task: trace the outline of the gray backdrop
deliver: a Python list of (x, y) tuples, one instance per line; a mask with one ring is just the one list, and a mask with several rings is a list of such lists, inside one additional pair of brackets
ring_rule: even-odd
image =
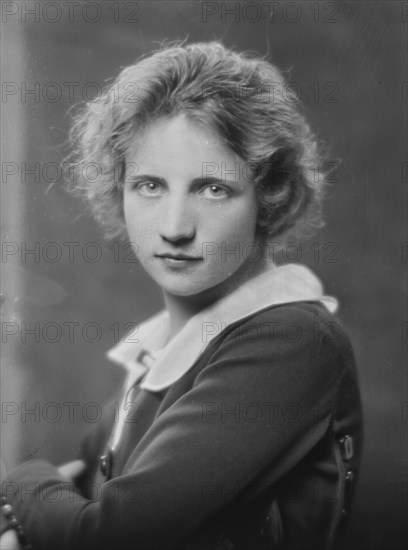
[(105, 359), (105, 353), (132, 323), (140, 322), (162, 306), (161, 293), (135, 262), (129, 262), (128, 253), (119, 243), (104, 243), (100, 232), (81, 204), (66, 193), (58, 166), (67, 151), (68, 110), (77, 103), (94, 97), (111, 76), (165, 39), (187, 38), (191, 41), (222, 39), (227, 46), (267, 53), (280, 68), (291, 71), (288, 78), (300, 90), (311, 124), (331, 150), (331, 158), (342, 162), (333, 174), (326, 206), (327, 227), (286, 258), (307, 264), (323, 279), (327, 293), (340, 298), (339, 315), (351, 335), (359, 367), (366, 423), (364, 459), (346, 548), (405, 549), (408, 531), (403, 527), (408, 497), (406, 454), (407, 401), (406, 346), (408, 329), (406, 292), (407, 240), (406, 197), (407, 181), (407, 2), (398, 2), (160, 2), (7, 2), (2, 3), (3, 36), (2, 43), (2, 260), (4, 301), (2, 312), (2, 456), (7, 469), (31, 457), (43, 457), (58, 463), (75, 457), (81, 437), (117, 397), (123, 373)]

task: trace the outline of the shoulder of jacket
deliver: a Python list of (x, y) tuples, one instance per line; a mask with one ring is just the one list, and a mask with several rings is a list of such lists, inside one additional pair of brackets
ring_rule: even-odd
[(301, 301), (270, 306), (256, 312), (247, 317), (241, 319), (225, 328), (218, 336), (223, 339), (240, 327), (248, 329), (257, 327), (260, 331), (263, 328), (267, 329), (269, 325), (296, 326), (305, 330), (312, 330), (332, 335), (334, 330), (341, 334), (346, 335), (341, 322), (335, 315), (327, 310), (321, 303), (313, 301)]
[(253, 355), (262, 355), (266, 353), (279, 354), (286, 352), (292, 354), (306, 353), (306, 356), (324, 357), (342, 354), (351, 348), (350, 340), (339, 319), (318, 302), (308, 302), (304, 301), (277, 305), (263, 309), (246, 318), (226, 327), (209, 345), (208, 351), (213, 358), (220, 353), (230, 349), (233, 354), (237, 355), (245, 349), (250, 349)]

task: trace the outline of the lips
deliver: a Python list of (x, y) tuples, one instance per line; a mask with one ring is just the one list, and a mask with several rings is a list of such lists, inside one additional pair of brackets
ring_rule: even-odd
[(197, 257), (180, 254), (175, 255), (173, 254), (158, 254), (155, 256), (162, 258), (168, 258), (174, 260), (180, 260), (178, 261), (184, 260), (195, 261), (202, 260), (202, 258), (201, 257)]

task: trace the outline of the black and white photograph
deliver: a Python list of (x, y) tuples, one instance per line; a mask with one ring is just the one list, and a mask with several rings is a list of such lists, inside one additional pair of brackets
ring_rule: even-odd
[(1, 1), (1, 516), (0, 550), (406, 550), (408, 543), (408, 372), (408, 208), (408, 1), (381, 0), (209, 1), (179, 0)]

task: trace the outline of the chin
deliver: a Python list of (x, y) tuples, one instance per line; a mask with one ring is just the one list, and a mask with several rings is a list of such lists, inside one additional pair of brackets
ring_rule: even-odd
[(203, 284), (202, 279), (198, 281), (189, 283), (187, 279), (186, 280), (177, 282), (177, 284), (164, 284), (157, 281), (163, 291), (174, 296), (185, 297), (193, 297), (205, 300), (213, 301), (215, 295), (216, 296), (221, 297), (224, 293), (228, 294), (228, 287), (232, 282), (231, 277), (224, 278), (213, 280), (207, 280), (207, 284)]
[(185, 297), (197, 295), (211, 287), (196, 287), (184, 284), (174, 285), (163, 285), (158, 283), (161, 287), (163, 291), (169, 294), (176, 296)]
[(231, 269), (226, 272), (216, 273), (214, 268), (210, 278), (208, 273), (183, 274), (178, 273), (173, 276), (169, 275), (163, 276), (163, 273), (156, 273), (152, 270), (149, 274), (160, 288), (164, 292), (174, 296), (185, 297), (190, 297), (202, 295), (203, 299), (208, 293), (209, 297), (213, 292), (220, 293), (227, 292), (229, 285), (233, 283), (234, 275), (236, 270)]

